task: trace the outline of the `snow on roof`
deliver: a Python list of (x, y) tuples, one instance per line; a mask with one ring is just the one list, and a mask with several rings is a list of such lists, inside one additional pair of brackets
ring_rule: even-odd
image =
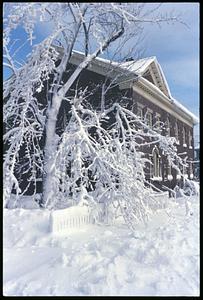
[(195, 124), (198, 124), (199, 122), (199, 118), (197, 117), (191, 112), (183, 105), (175, 99), (174, 99), (172, 96), (171, 101), (174, 105), (180, 109), (185, 113), (186, 113), (186, 114), (191, 116)]
[(154, 61), (155, 57), (147, 57), (149, 58), (144, 58), (137, 60), (124, 62), (120, 64), (120, 67), (127, 69), (129, 71), (134, 72), (138, 75), (143, 75), (146, 71), (150, 64)]
[[(163, 72), (155, 56), (151, 56), (151, 57), (142, 58), (140, 59), (122, 62), (118, 62), (98, 57), (94, 59), (94, 61), (103, 63), (119, 69), (124, 70), (130, 73), (135, 74), (139, 76), (143, 76), (145, 72), (149, 70), (149, 67), (153, 62), (154, 64), (155, 71), (159, 79), (159, 81), (158, 88), (163, 91), (166, 95), (170, 97), (171, 95), (168, 85)], [(84, 53), (77, 51), (73, 50), (73, 56), (77, 57), (78, 56), (82, 58), (83, 56), (84, 58)]]
[(146, 71), (149, 66), (152, 62), (155, 62), (156, 66), (159, 68), (160, 74), (168, 92), (171, 102), (177, 107), (192, 118), (195, 124), (199, 123), (199, 118), (197, 117), (187, 109), (187, 108), (174, 98), (172, 96), (167, 82), (163, 71), (155, 56), (151, 56), (153, 57), (144, 58), (134, 61), (130, 61), (122, 63), (119, 64), (120, 67), (128, 69), (128, 71), (134, 72), (138, 75), (143, 75)]
[[(117, 67), (120, 69), (124, 69), (129, 72), (141, 76), (146, 72), (151, 64), (154, 63), (156, 67), (159, 76), (166, 89), (168, 94), (167, 97), (170, 102), (176, 107), (192, 118), (194, 124), (198, 124), (199, 122), (199, 118), (197, 117), (192, 113), (183, 105), (178, 101), (172, 97), (170, 90), (163, 71), (160, 65), (157, 60), (156, 56), (150, 56), (152, 57), (148, 57), (136, 60), (121, 62), (112, 61), (104, 58), (99, 57), (95, 58), (95, 60), (93, 61), (99, 62)], [(74, 50), (73, 53), (74, 56), (79, 56), (84, 57), (84, 53), (79, 51)], [(154, 84), (150, 84), (152, 85), (154, 90), (155, 88), (164, 94), (163, 90), (162, 90)], [(149, 84), (151, 83), (150, 81)]]
[[(105, 64), (110, 64), (113, 66), (121, 68), (126, 70), (130, 72), (136, 73), (138, 75), (143, 75), (147, 69), (147, 67), (156, 59), (153, 55), (153, 57), (149, 57), (136, 60), (129, 61), (123, 62), (118, 62), (111, 60), (99, 57), (95, 58), (95, 61), (100, 62), (107, 63)], [(74, 50), (73, 53), (73, 55), (84, 57), (84, 53)]]

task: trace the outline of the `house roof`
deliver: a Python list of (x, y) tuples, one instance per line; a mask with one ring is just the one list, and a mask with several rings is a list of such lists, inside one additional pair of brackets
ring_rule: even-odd
[[(118, 62), (98, 57), (93, 60), (88, 68), (89, 69), (94, 71), (100, 73), (101, 69), (106, 70), (102, 72), (107, 74), (106, 69), (110, 70), (111, 68), (115, 71), (112, 73), (112, 77), (114, 77), (116, 73), (124, 73), (125, 75), (129, 75), (130, 80), (134, 78), (140, 78), (150, 89), (163, 96), (174, 108), (177, 112), (181, 114), (186, 115), (192, 120), (193, 124), (198, 124), (200, 119), (188, 110), (188, 109), (172, 96), (169, 87), (162, 69), (155, 56), (151, 56), (153, 57), (149, 57), (131, 61), (122, 62)], [(84, 53), (77, 51), (73, 51), (71, 58), (71, 62), (76, 65), (84, 59)], [(145, 79), (144, 76), (148, 71), (153, 79), (153, 83)], [(59, 48), (60, 52), (63, 50)]]
[[(112, 61), (110, 60), (98, 57), (94, 60), (97, 64), (101, 64), (101, 66), (108, 65), (117, 69), (124, 70), (129, 73), (131, 73), (138, 76), (142, 76), (148, 71), (149, 71), (153, 78), (154, 82), (155, 85), (165, 94), (169, 97), (171, 97), (171, 93), (163, 72), (161, 67), (158, 62), (155, 56), (151, 56), (153, 57), (149, 57), (131, 61), (121, 62)], [(84, 53), (77, 51), (73, 51), (72, 58), (71, 56), (72, 61), (79, 58), (81, 59), (84, 58)]]
[[(128, 78), (129, 82), (137, 79), (149, 89), (156, 94), (162, 97), (164, 101), (169, 103), (178, 114), (185, 115), (190, 118), (193, 124), (198, 124), (200, 119), (192, 113), (183, 105), (172, 96), (169, 87), (162, 69), (155, 56), (151, 56), (153, 57), (149, 57), (131, 61), (122, 62), (118, 62), (98, 57), (96, 58), (89, 64), (88, 69), (101, 74), (105, 75), (110, 71), (110, 77), (114, 78), (118, 74), (122, 74), (123, 76), (121, 80)], [(84, 60), (84, 53), (74, 50), (71, 57), (70, 62), (73, 64), (77, 65)], [(145, 75), (148, 71), (153, 79), (153, 83), (145, 79)], [(59, 54), (63, 54), (63, 48), (58, 46), (54, 45)], [(6, 81), (8, 82), (14, 77), (12, 76)]]
[(138, 60), (130, 61), (119, 64), (121, 68), (125, 68), (129, 71), (138, 75), (143, 76), (148, 70), (152, 77), (155, 85), (165, 94), (170, 98), (171, 96), (170, 90), (168, 85), (161, 67), (158, 62), (155, 56), (144, 58)]

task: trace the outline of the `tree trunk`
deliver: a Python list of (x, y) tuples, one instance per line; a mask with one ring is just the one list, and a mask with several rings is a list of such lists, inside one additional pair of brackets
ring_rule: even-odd
[(46, 125), (46, 140), (44, 152), (44, 165), (43, 186), (43, 193), (41, 201), (41, 206), (46, 207), (51, 207), (52, 198), (54, 197), (54, 178), (53, 174), (54, 170), (54, 159), (57, 149), (58, 140), (56, 135), (55, 133), (56, 127), (56, 123), (59, 110), (61, 104), (62, 98), (58, 97), (59, 96), (54, 96), (53, 98), (52, 105), (49, 110), (48, 113), (48, 117)]
[[(86, 68), (93, 59), (94, 59), (103, 51), (114, 41), (120, 37), (124, 32), (123, 26), (122, 28), (115, 33), (115, 34), (105, 41), (104, 41), (103, 45), (92, 54), (85, 58), (78, 66), (74, 72), (63, 86), (59, 91), (55, 93), (52, 100), (52, 104), (48, 112), (48, 117), (46, 125), (46, 137), (45, 152), (44, 165), (43, 192), (42, 199), (40, 205), (44, 207), (51, 208), (55, 194), (54, 196), (54, 178), (53, 174), (54, 172), (54, 168), (53, 164), (55, 155), (57, 150), (57, 140), (55, 132), (57, 118), (62, 99), (68, 91), (80, 74), (82, 70)], [(65, 66), (65, 61), (63, 66)]]

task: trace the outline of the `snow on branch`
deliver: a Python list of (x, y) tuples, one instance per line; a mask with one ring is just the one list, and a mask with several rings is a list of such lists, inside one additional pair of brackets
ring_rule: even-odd
[[(146, 182), (144, 170), (147, 160), (144, 153), (140, 149), (140, 136), (145, 138), (147, 136), (154, 140), (170, 159), (172, 165), (176, 163), (178, 156), (175, 149), (173, 140), (162, 136), (142, 122), (139, 117), (127, 109), (116, 103), (110, 108), (99, 114), (85, 108), (82, 102), (79, 106), (75, 107), (73, 102), (71, 113), (71, 117), (60, 139), (58, 149), (52, 164), (53, 179), (49, 197), (46, 206), (53, 209), (76, 205), (85, 200), (91, 206), (93, 202), (102, 203), (106, 206), (117, 203), (126, 222), (134, 231), (139, 220), (146, 222), (150, 214), (161, 205), (159, 200), (151, 195), (151, 190), (146, 186)], [(103, 128), (103, 121), (111, 115), (116, 121), (110, 130)], [(137, 125), (142, 125), (144, 129), (143, 132), (137, 131)]]
[[(42, 179), (42, 197), (40, 205), (47, 208), (54, 209), (80, 204), (85, 202), (97, 212), (97, 204), (102, 202), (106, 208), (113, 202), (119, 208), (127, 224), (134, 229), (138, 220), (145, 221), (156, 206), (156, 202), (146, 184), (144, 171), (146, 163), (149, 162), (142, 151), (143, 147), (153, 144), (158, 145), (168, 157), (172, 167), (179, 169), (175, 164), (183, 161), (177, 156), (173, 138), (164, 137), (157, 131), (149, 127), (132, 112), (118, 104), (121, 99), (115, 99), (114, 104), (106, 109), (104, 97), (117, 79), (102, 89), (102, 112), (95, 111), (84, 105), (85, 91), (79, 96), (76, 83), (80, 74), (99, 56), (106, 51), (121, 44), (121, 48), (132, 39), (139, 37), (142, 30), (142, 23), (148, 21), (141, 12), (143, 6), (139, 4), (95, 3), (42, 3), (35, 2), (31, 3), (5, 3), (4, 34), (4, 65), (13, 71), (13, 75), (4, 82), (4, 142), (5, 146), (4, 157), (4, 185), (5, 207), (12, 192), (22, 195), (28, 191), (30, 184), (34, 183), (34, 193), (36, 193), (36, 183), (38, 179)], [(62, 133), (57, 134), (57, 123), (63, 100), (67, 100), (70, 110)], [(70, 64), (70, 60), (73, 50), (78, 44), (86, 51), (81, 63), (72, 70)], [(20, 67), (15, 58), (16, 53), (29, 41), (32, 50), (26, 58), (26, 62)], [(34, 43), (37, 25), (43, 23), (49, 26), (51, 33), (38, 43)], [(13, 39), (12, 33), (19, 28), (26, 32), (26, 40), (16, 49), (17, 44)], [(150, 21), (157, 23), (169, 19), (153, 17)], [(73, 101), (69, 101), (69, 95), (74, 86), (75, 94)], [(56, 42), (62, 47), (63, 51), (56, 47)], [(24, 188), (20, 190), (21, 182), (25, 183)]]

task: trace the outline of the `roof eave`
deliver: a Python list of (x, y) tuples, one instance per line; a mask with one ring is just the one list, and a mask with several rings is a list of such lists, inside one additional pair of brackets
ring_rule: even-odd
[[(138, 80), (151, 89), (153, 93), (157, 94), (160, 98), (161, 97), (164, 102), (170, 105), (173, 105), (173, 109), (175, 110), (182, 115), (182, 117), (189, 119), (192, 124), (195, 125), (199, 123), (199, 119), (185, 108), (183, 105), (177, 105), (175, 104), (179, 102), (178, 101), (174, 99), (171, 95), (170, 91), (162, 69), (158, 62), (156, 57), (151, 57), (152, 61), (148, 64), (151, 64), (153, 60), (154, 64), (155, 63), (157, 70), (160, 74), (162, 81), (162, 85), (163, 83), (166, 90), (167, 90), (168, 96), (157, 87), (149, 81), (134, 72), (127, 69), (123, 69), (117, 62), (110, 61), (100, 58), (95, 59), (93, 60), (88, 68), (89, 69), (91, 70), (91, 65), (95, 64), (100, 66), (104, 68), (104, 70), (108, 69), (110, 65), (111, 66), (113, 67), (115, 72), (113, 76), (115, 76), (115, 73), (120, 74), (122, 74), (125, 78), (125, 76), (129, 75), (133, 76), (128, 80), (132, 82)], [(84, 54), (78, 51), (74, 51), (72, 55), (72, 62), (74, 59), (78, 60), (77, 64), (78, 63), (84, 58)], [(60, 46), (56, 48), (60, 48), (56, 50), (60, 50), (61, 54), (63, 53), (63, 48), (62, 50)], [(101, 70), (101, 74), (105, 74), (106, 73)], [(118, 84), (120, 84), (119, 81)], [(180, 107), (183, 106), (183, 108)]]
[[(167, 97), (166, 95), (153, 84), (144, 78), (142, 77), (141, 76), (138, 80), (144, 85), (150, 89), (153, 93), (161, 98), (165, 103), (169, 105), (173, 105), (173, 109), (177, 112), (181, 114), (183, 118), (187, 117), (187, 119), (191, 119), (190, 120), (193, 125), (195, 125), (199, 123), (199, 119), (193, 114), (187, 110), (184, 106), (180, 104), (179, 106), (175, 103), (179, 102), (176, 99)], [(180, 107), (182, 106), (183, 108)]]

